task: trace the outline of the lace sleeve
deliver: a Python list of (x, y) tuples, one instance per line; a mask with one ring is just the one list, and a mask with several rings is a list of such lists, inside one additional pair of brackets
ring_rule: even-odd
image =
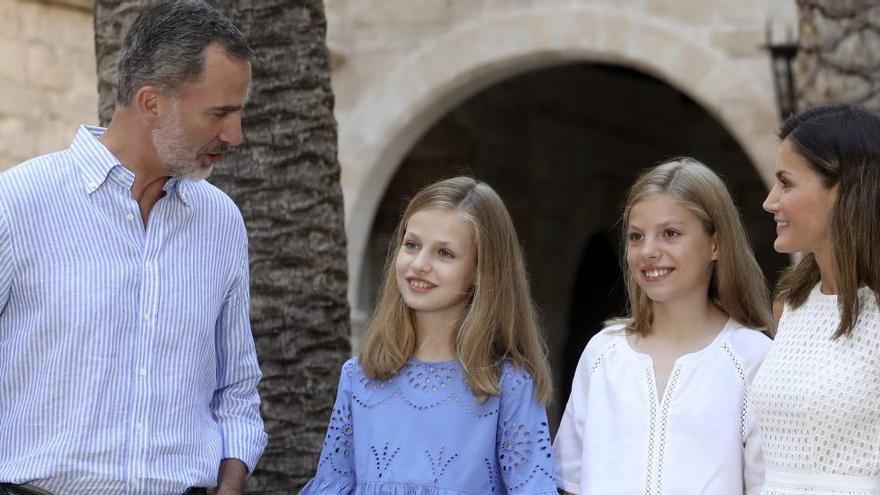
[(502, 388), (497, 433), (497, 455), (501, 478), (509, 494), (513, 495), (538, 494), (557, 495), (557, 491), (553, 476), (552, 454), (545, 407), (534, 398), (534, 385), (532, 377), (527, 373), (512, 366), (506, 366), (501, 381)]
[(301, 490), (300, 495), (347, 495), (353, 492), (356, 481), (354, 458), (353, 427), (351, 408), (350, 368), (355, 366), (351, 359), (343, 367), (340, 377), (336, 400), (331, 415), (318, 464), (316, 476)]

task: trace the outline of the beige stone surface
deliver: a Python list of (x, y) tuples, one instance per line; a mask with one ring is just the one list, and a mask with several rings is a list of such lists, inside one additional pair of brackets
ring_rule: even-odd
[(91, 9), (93, 2), (76, 0), (61, 1), (1, 0), (0, 5), (0, 93), (4, 94), (0, 101), (0, 171), (33, 156), (61, 149), (68, 145), (78, 124), (97, 122), (97, 97)]
[(344, 60), (332, 73), (340, 135), (339, 148), (349, 244), (350, 300), (355, 328), (369, 309), (372, 301), (360, 300), (364, 258), (368, 237), (378, 202), (400, 161), (423, 132), (466, 97), (514, 75), (563, 63), (589, 61), (615, 64), (655, 76), (695, 99), (728, 130), (747, 153), (764, 180), (771, 180), (776, 144), (773, 132), (778, 122), (767, 54), (760, 48), (768, 19), (781, 26), (797, 26), (795, 3), (772, 0), (472, 0), (464, 2), (457, 0), (326, 0), (329, 44)]

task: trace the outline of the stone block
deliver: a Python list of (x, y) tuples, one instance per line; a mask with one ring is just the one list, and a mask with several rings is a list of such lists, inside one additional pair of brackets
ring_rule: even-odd
[(26, 48), (26, 57), (24, 63), (26, 77), (29, 84), (36, 87), (51, 90), (60, 90), (66, 86), (76, 68), (62, 61), (57, 49), (53, 46), (40, 43), (30, 43)]
[(648, 24), (643, 26), (638, 30), (630, 47), (631, 51), (638, 59), (650, 61), (651, 65), (662, 67), (673, 64), (685, 47), (677, 34), (671, 32), (667, 29), (663, 29), (657, 26)]
[(35, 137), (26, 132), (27, 128), (26, 121), (19, 117), (6, 117), (0, 116), (0, 154), (10, 158), (8, 162), (0, 163), (0, 167), (4, 165), (12, 166), (28, 156), (34, 148)]
[[(763, 23), (765, 18), (761, 14), (759, 6), (759, 0), (714, 0), (714, 6), (717, 15), (719, 20), (727, 24), (741, 24), (745, 23), (751, 25), (759, 24)], [(712, 4), (713, 2), (709, 1), (705, 1), (706, 4)]]
[(597, 50), (608, 49), (612, 52), (623, 53), (628, 53), (633, 42), (636, 32), (636, 28), (632, 19), (626, 16), (617, 14), (610, 14), (600, 21), (601, 36), (601, 40), (597, 45)]
[(868, 73), (875, 69), (880, 61), (880, 33), (872, 29), (863, 29), (858, 31), (848, 33), (830, 50), (822, 55), (825, 63), (857, 72)]
[(15, 39), (2, 39), (0, 43), (0, 82), (8, 84), (24, 84), (28, 79), (24, 68), (27, 50), (27, 46), (22, 41)]
[(3, 96), (0, 100), (0, 116), (23, 118), (38, 118), (41, 114), (45, 105), (44, 96), (43, 92), (26, 84), (8, 84), (3, 91)]
[(762, 47), (764, 41), (764, 30), (758, 27), (752, 26), (751, 27), (730, 29), (723, 29), (712, 32), (711, 38), (714, 45), (728, 54), (733, 57), (745, 57), (758, 55), (765, 53)]
[(704, 0), (650, 0), (645, 3), (648, 16), (654, 15), (665, 17), (678, 23), (682, 23), (702, 27), (716, 21), (718, 14), (716, 8), (715, 2)]
[(18, 0), (6, 0), (0, 2), (0, 40), (13, 39), (17, 38), (19, 34), (20, 24), (18, 13)]
[(36, 135), (35, 150), (34, 155), (38, 155), (58, 151), (68, 147), (76, 130), (75, 126), (65, 121), (59, 120), (52, 120), (47, 122), (40, 124), (38, 129), (30, 130)]

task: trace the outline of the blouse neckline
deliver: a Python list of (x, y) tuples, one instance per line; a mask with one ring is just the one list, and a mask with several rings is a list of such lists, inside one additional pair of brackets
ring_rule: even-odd
[[(700, 356), (719, 345), (722, 341), (724, 336), (734, 327), (732, 318), (728, 317), (721, 329), (711, 342), (700, 349), (679, 356), (675, 361), (675, 365), (696, 359)], [(633, 358), (638, 360), (644, 364), (653, 366), (653, 360), (649, 354), (640, 352), (634, 349), (626, 337), (626, 333), (622, 331), (621, 335), (623, 342), (622, 348), (623, 352)]]

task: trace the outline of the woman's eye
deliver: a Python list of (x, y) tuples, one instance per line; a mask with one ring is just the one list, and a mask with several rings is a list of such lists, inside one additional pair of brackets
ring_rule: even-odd
[(404, 243), (403, 244), (406, 249), (411, 249), (409, 250), (415, 249), (418, 247), (416, 243), (412, 241), (404, 241)]
[(675, 238), (681, 235), (680, 234), (679, 232), (674, 230), (667, 230), (665, 231), (664, 232), (664, 237), (669, 238)]
[(440, 256), (443, 257), (454, 258), (454, 256), (452, 252), (446, 249), (441, 249), (439, 252)]
[(628, 240), (631, 242), (637, 242), (641, 240), (643, 236), (639, 233), (632, 232), (628, 234)]

